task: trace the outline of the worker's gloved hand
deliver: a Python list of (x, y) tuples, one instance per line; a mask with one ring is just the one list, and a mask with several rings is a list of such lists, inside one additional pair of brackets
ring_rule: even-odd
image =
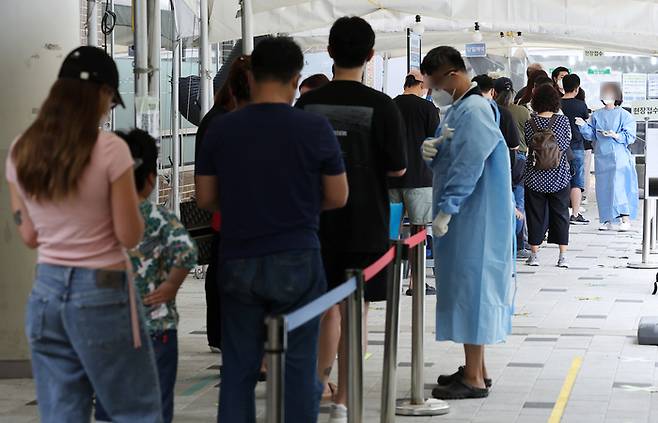
[(448, 225), (450, 221), (452, 216), (448, 214), (442, 213), (444, 212), (439, 212), (439, 213), (432, 223), (433, 232), (434, 236), (439, 237), (443, 237), (448, 231)]
[(580, 117), (576, 117), (575, 120), (575, 124), (578, 126), (584, 126), (586, 125), (586, 121)]
[(429, 161), (434, 159), (438, 153), (438, 149), (441, 144), (445, 141), (450, 139), (454, 133), (454, 129), (444, 125), (441, 132), (441, 136), (437, 138), (428, 138), (423, 142), (422, 149), (422, 153), (424, 160)]
[(620, 137), (620, 135), (614, 131), (606, 130), (602, 132), (602, 135), (606, 137), (610, 137), (615, 139), (619, 139)]
[(424, 160), (429, 161), (433, 160), (438, 153), (438, 147), (441, 141), (441, 138), (428, 138), (423, 142), (422, 149), (422, 155)]

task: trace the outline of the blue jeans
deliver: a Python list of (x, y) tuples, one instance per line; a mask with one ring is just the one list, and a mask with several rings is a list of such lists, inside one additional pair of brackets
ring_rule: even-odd
[[(165, 423), (171, 423), (173, 419), (174, 403), (174, 389), (176, 381), (178, 360), (178, 353), (177, 330), (165, 330), (167, 331), (151, 334), (150, 339), (154, 350), (157, 367), (160, 390), (161, 394), (163, 421)], [(98, 397), (96, 403), (95, 419), (102, 422), (111, 421)]]
[[(284, 314), (295, 310), (322, 295), (326, 289), (326, 279), (319, 250), (297, 250), (261, 257), (228, 260), (222, 263), (221, 271), (222, 291), (222, 354), (223, 364), (218, 421), (224, 423), (255, 423), (256, 419), (254, 390), (258, 377), (264, 351), (265, 333), (264, 323), (266, 316)], [(322, 387), (317, 376), (317, 358), (319, 318), (315, 318), (288, 334), (285, 368), (285, 421), (289, 423), (316, 422), (318, 415)]]
[(26, 312), (26, 333), (31, 349), (33, 371), (40, 415), (42, 423), (89, 422), (91, 415), (93, 394), (102, 399), (114, 423), (129, 422), (162, 423), (160, 399), (153, 350), (145, 332), (144, 320), (140, 307), (139, 318), (141, 335), (144, 342), (142, 348), (133, 348), (127, 278), (124, 272), (104, 272), (88, 269), (39, 264)]
[[(570, 167), (572, 176), (571, 181), (571, 188), (580, 188), (584, 193), (585, 187), (585, 170), (584, 166), (585, 158), (585, 150), (573, 150), (573, 159), (570, 163)], [(578, 211), (574, 211), (574, 215), (578, 215)]]
[[(522, 212), (525, 217), (525, 207), (524, 203), (525, 191), (523, 183), (522, 183), (513, 187), (513, 192), (515, 203), (516, 208)], [(516, 225), (517, 249), (522, 250), (525, 245), (524, 227), (525, 223), (525, 219), (520, 219), (516, 218)]]

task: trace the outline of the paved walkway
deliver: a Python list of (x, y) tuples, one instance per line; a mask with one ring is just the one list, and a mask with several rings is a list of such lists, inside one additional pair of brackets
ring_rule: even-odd
[[(572, 227), (571, 248), (569, 256), (572, 267), (567, 270), (555, 268), (558, 250), (550, 246), (541, 250), (542, 268), (519, 266), (517, 305), (513, 334), (505, 344), (493, 346), (487, 350), (488, 364), (494, 383), (491, 395), (485, 400), (454, 401), (449, 415), (431, 418), (396, 418), (397, 422), (421, 422), (462, 423), (470, 422), (523, 423), (547, 422), (575, 359), (583, 359), (561, 421), (566, 423), (609, 422), (658, 422), (657, 372), (658, 352), (657, 347), (637, 346), (636, 331), (639, 316), (658, 315), (658, 298), (650, 295), (655, 271), (626, 269), (626, 262), (640, 259), (635, 250), (641, 243), (640, 233), (601, 233), (592, 225), (584, 227)], [(184, 285), (179, 297), (181, 315), (179, 380), (176, 391), (176, 422), (213, 422), (218, 402), (219, 356), (209, 353), (206, 347), (203, 282), (190, 278)], [(366, 361), (365, 375), (366, 422), (378, 422), (384, 333), (384, 305), (372, 305), (369, 348), (373, 356)], [(14, 423), (38, 421), (32, 380), (0, 380), (0, 422)], [(462, 349), (454, 344), (433, 342), (434, 298), (429, 296), (427, 310), (426, 368), (425, 379), (428, 396), (437, 375), (454, 371), (463, 361)], [(398, 382), (398, 397), (408, 397), (410, 378), (410, 322), (411, 298), (402, 297)], [(259, 384), (257, 394), (260, 419), (264, 416), (264, 384)], [(318, 422), (323, 423), (328, 419), (326, 405)]]

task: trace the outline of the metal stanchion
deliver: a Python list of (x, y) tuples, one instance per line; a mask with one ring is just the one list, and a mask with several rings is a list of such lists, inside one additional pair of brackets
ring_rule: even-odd
[[(397, 352), (399, 329), (399, 310), (401, 283), (401, 269), (402, 254), (404, 245), (403, 241), (392, 241), (395, 248), (395, 258), (392, 265), (389, 269), (386, 313), (383, 376), (381, 400), (381, 412), (380, 419), (381, 423), (390, 423), (395, 421), (396, 385), (397, 363)], [(415, 286), (413, 291), (418, 291), (419, 287)], [(423, 285), (420, 289), (425, 289)]]
[[(650, 234), (649, 251), (648, 249), (650, 255), (658, 255), (658, 249), (656, 248), (658, 232), (658, 219), (657, 217), (658, 205), (654, 203), (651, 203), (651, 210), (650, 214), (651, 218), (651, 223), (650, 227), (651, 229)], [(643, 248), (640, 248), (635, 251), (639, 254), (643, 254)]]
[(658, 263), (653, 262), (649, 262), (652, 225), (653, 212), (652, 211), (652, 201), (654, 200), (645, 197), (643, 204), (643, 222), (642, 245), (642, 258), (641, 262), (628, 262), (628, 268), (639, 269), (658, 269)]
[(267, 381), (266, 408), (267, 412), (266, 423), (284, 423), (284, 386), (285, 352), (287, 345), (287, 332), (286, 321), (283, 316), (272, 316), (267, 318), (265, 322), (266, 328), (266, 335), (265, 352), (267, 360)]
[(347, 270), (347, 280), (356, 276), (356, 290), (347, 298), (348, 356), (348, 423), (362, 423), (363, 419), (364, 406), (363, 399), (363, 369), (364, 365), (363, 348), (363, 335), (362, 331), (363, 327), (363, 292), (364, 278), (361, 270)]
[(431, 398), (426, 400), (424, 392), (424, 341), (425, 319), (425, 293), (426, 269), (426, 240), (409, 250), (412, 267), (413, 288), (412, 307), (412, 329), (411, 370), (411, 398), (397, 400), (396, 414), (408, 416), (427, 416), (448, 414), (450, 406), (444, 401)]
[(649, 244), (651, 254), (658, 254), (658, 250), (656, 250), (656, 242), (658, 239), (658, 199), (653, 204), (653, 213), (651, 221), (651, 241)]

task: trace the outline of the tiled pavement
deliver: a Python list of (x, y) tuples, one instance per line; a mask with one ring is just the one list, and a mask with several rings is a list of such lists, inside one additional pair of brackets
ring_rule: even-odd
[[(570, 259), (572, 268), (567, 270), (554, 268), (558, 250), (550, 245), (541, 251), (542, 268), (529, 268), (520, 264), (513, 334), (507, 342), (487, 349), (487, 362), (495, 385), (488, 399), (451, 402), (451, 412), (446, 416), (396, 418), (398, 422), (435, 422), (456, 423), (477, 422), (524, 423), (547, 422), (574, 358), (582, 357), (583, 361), (562, 419), (563, 423), (612, 422), (658, 422), (658, 373), (657, 347), (639, 346), (636, 341), (636, 327), (641, 315), (658, 315), (658, 298), (650, 295), (655, 271), (626, 269), (626, 262), (640, 259), (635, 250), (640, 244), (640, 233), (599, 233), (593, 224), (586, 227), (572, 227)], [(182, 320), (179, 337), (181, 351), (176, 401), (176, 422), (213, 422), (217, 405), (219, 375), (218, 364), (219, 356), (209, 353), (205, 345), (203, 282), (190, 278), (185, 284), (179, 297)], [(380, 399), (384, 330), (384, 307), (378, 304), (372, 306), (369, 351), (373, 353), (365, 368), (366, 422), (378, 422)], [(0, 380), (0, 422), (14, 423), (38, 421), (31, 380)], [(433, 342), (434, 298), (429, 297), (427, 310), (426, 363), (425, 380), (428, 394), (437, 375), (453, 371), (464, 359), (459, 345)], [(400, 398), (408, 395), (410, 380), (410, 321), (411, 299), (403, 296), (401, 307), (401, 325), (397, 390)], [(259, 414), (262, 421), (264, 410), (264, 384), (259, 384), (257, 392)], [(323, 407), (319, 422), (327, 421), (327, 407)]]

